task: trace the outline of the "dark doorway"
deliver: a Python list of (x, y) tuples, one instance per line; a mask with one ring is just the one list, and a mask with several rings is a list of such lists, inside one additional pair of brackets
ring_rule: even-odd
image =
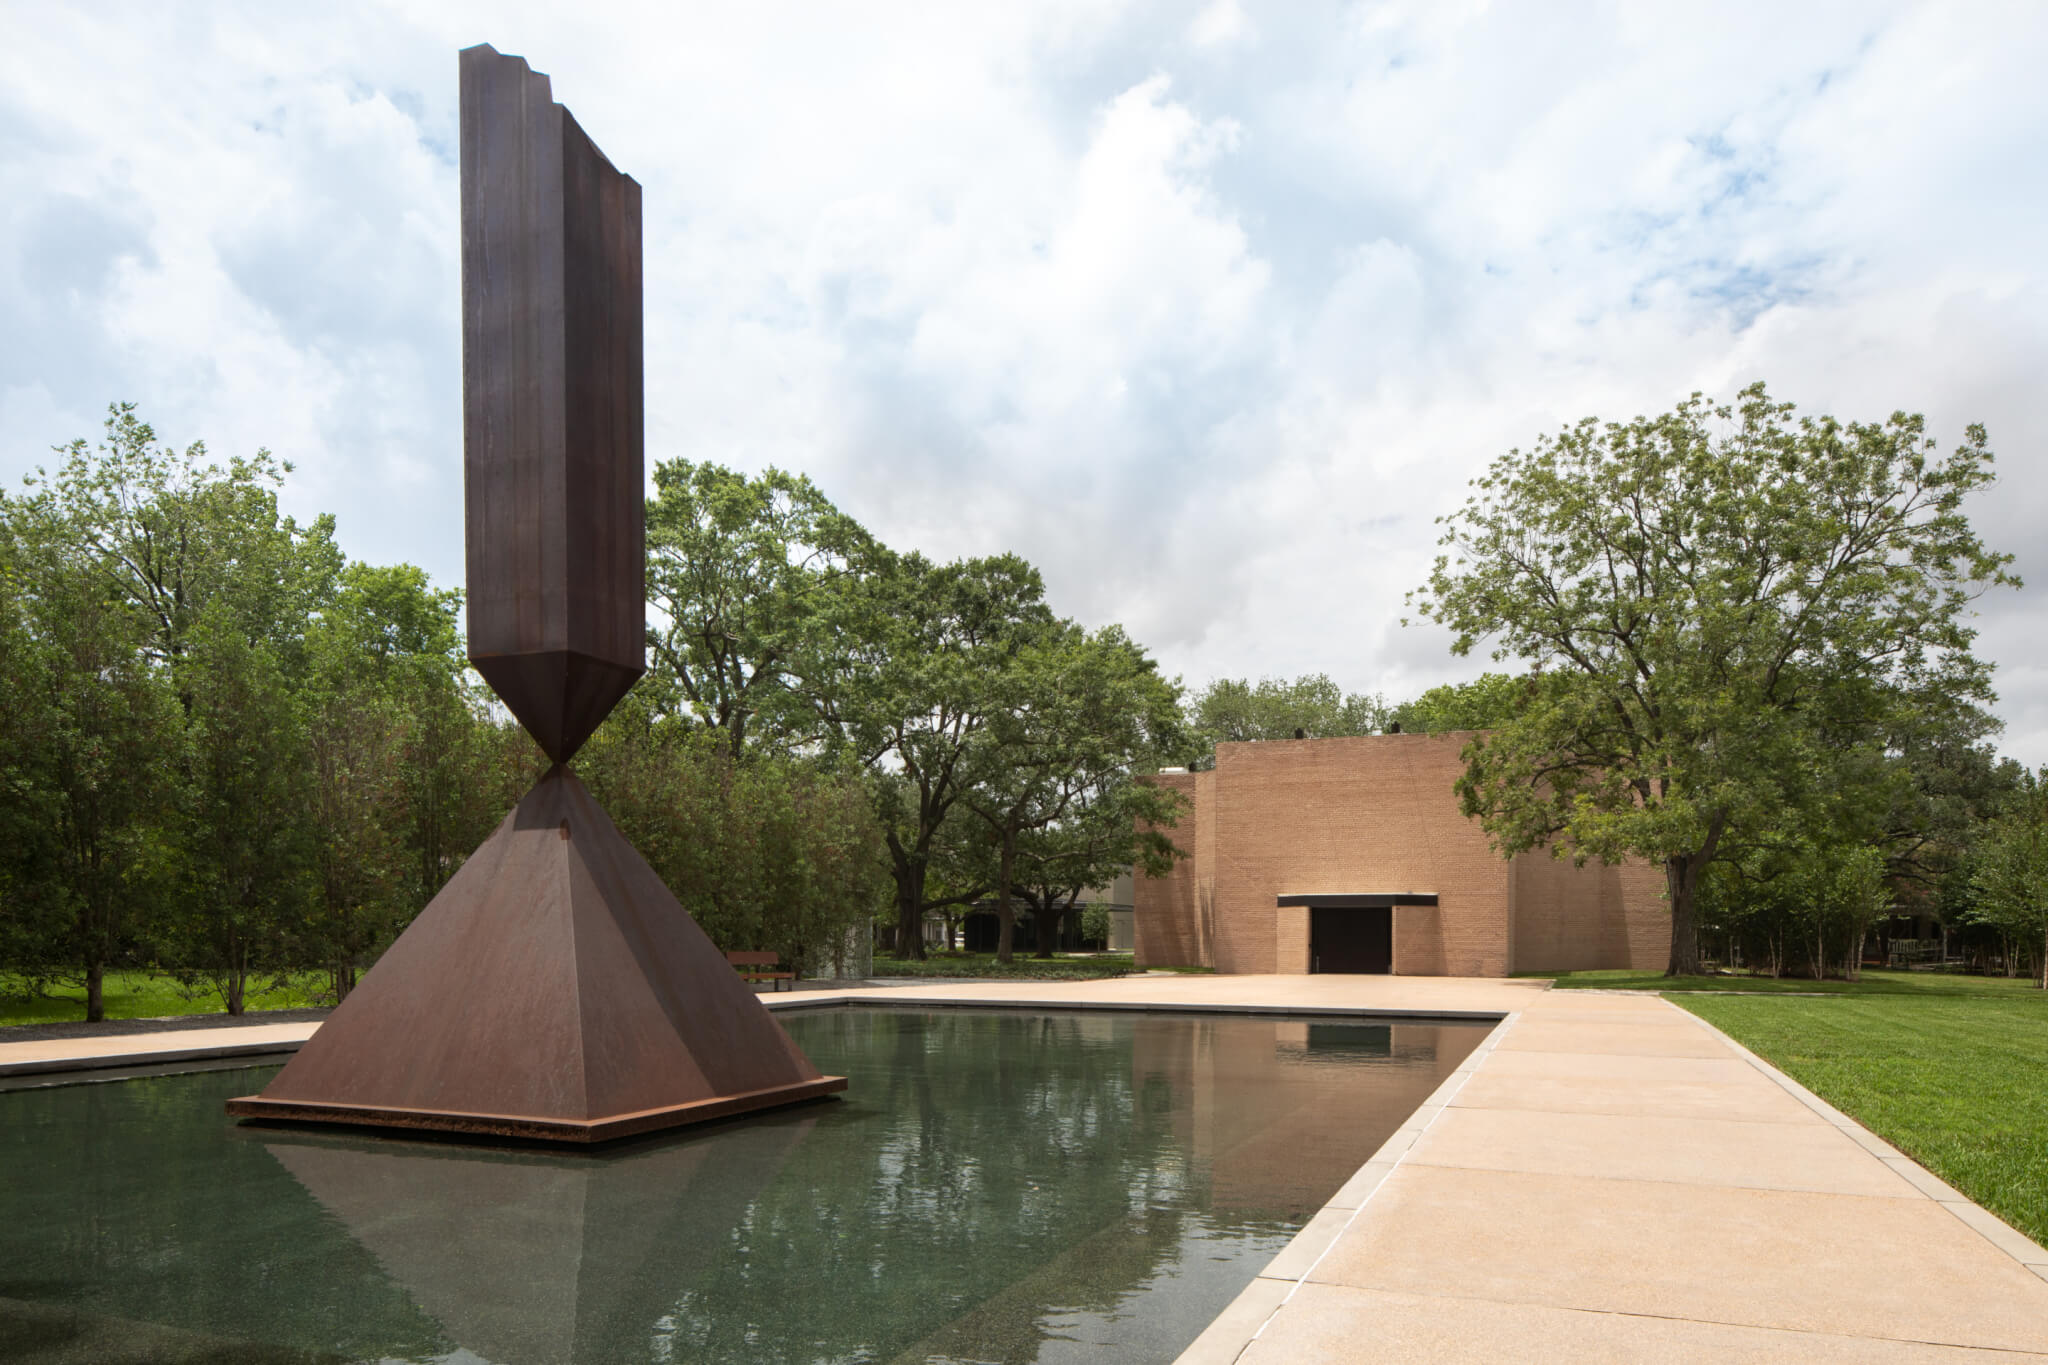
[(1391, 907), (1311, 908), (1311, 971), (1318, 973), (1364, 974), (1388, 974), (1392, 967)]

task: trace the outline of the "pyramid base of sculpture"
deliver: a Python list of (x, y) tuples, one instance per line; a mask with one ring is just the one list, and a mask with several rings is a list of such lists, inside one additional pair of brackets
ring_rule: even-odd
[(846, 1079), (821, 1074), (565, 766), (556, 766), (521, 802), (260, 1094), (230, 1100), (227, 1111), (236, 1118), (431, 1131), (586, 1145), (828, 1096), (846, 1088)]
[(296, 1124), (300, 1123), (400, 1129), (579, 1144), (600, 1143), (822, 1098), (847, 1089), (845, 1077), (824, 1078), (592, 1120), (551, 1119), (517, 1115), (377, 1108), (368, 1106), (275, 1100), (252, 1096), (227, 1101), (227, 1112), (235, 1117)]

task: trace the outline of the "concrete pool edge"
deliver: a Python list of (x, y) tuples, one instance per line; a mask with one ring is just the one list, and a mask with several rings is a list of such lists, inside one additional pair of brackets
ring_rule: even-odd
[[(1158, 990), (1155, 978), (1153, 1000), (1105, 1000), (1073, 997), (1074, 988), (1127, 986), (1147, 978), (1132, 976), (1068, 982), (941, 982), (911, 986), (836, 985), (791, 992), (761, 992), (756, 996), (770, 1011), (800, 1011), (850, 1005), (863, 1008), (911, 1006), (957, 1008), (1084, 1009), (1103, 1011), (1211, 1013), (1300, 1017), (1383, 1015), (1406, 1023), (1495, 1024), (1510, 1012), (1508, 1007), (1412, 1006), (1380, 1004), (1201, 1000), (1177, 989)], [(320, 1026), (318, 1020), (276, 1024), (223, 1024), (204, 1030), (129, 1033), (0, 1043), (0, 1080), (40, 1076), (55, 1082), (70, 1073), (240, 1059), (259, 1065), (264, 1058), (289, 1056)], [(1168, 983), (1259, 980), (1266, 978), (1185, 977)], [(232, 1039), (205, 1045), (192, 1041), (195, 1034), (232, 1035)], [(1485, 988), (1499, 983), (1488, 981), (1450, 983)], [(1406, 982), (1441, 980), (1405, 977)], [(1516, 984), (1525, 990), (1530, 984), (1525, 978)]]

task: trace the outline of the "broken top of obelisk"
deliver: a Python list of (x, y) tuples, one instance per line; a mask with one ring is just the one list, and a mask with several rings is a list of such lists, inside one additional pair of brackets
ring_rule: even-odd
[(567, 762), (645, 669), (644, 486), (640, 186), (615, 168), (552, 95), (548, 77), (484, 44), (460, 54), (465, 468), (468, 648), (472, 663), (552, 759)]

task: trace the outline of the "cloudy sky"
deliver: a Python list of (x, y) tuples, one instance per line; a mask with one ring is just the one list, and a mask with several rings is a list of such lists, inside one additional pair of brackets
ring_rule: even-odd
[(942, 557), (1016, 550), (1043, 568), (1057, 609), (1093, 625), (1119, 620), (1185, 679), (1316, 671), (1396, 697), (1477, 672), (1432, 630), (1400, 627), (1401, 597), (1426, 572), (1440, 515), (1490, 457), (1577, 418), (1662, 412), (1695, 388), (1726, 397), (1757, 377), (1804, 409), (1860, 419), (1921, 410), (1946, 446), (1973, 420), (1988, 425), (2002, 477), (1974, 520), (2035, 585), (1982, 601), (1982, 650), (1997, 662), (2008, 753), (2048, 763), (2048, 535), (2048, 266), (2048, 11), (2033, 3), (1617, 5), (1240, 3), (468, 5), (0, 4), (0, 480), (12, 487), (57, 444), (95, 432), (109, 400), (134, 400), (167, 440), (293, 459), (292, 511), (334, 510), (350, 554), (419, 563), (448, 583), (461, 577), (456, 50), (481, 40), (530, 59), (608, 155), (644, 185), (649, 455), (800, 469), (890, 544)]

